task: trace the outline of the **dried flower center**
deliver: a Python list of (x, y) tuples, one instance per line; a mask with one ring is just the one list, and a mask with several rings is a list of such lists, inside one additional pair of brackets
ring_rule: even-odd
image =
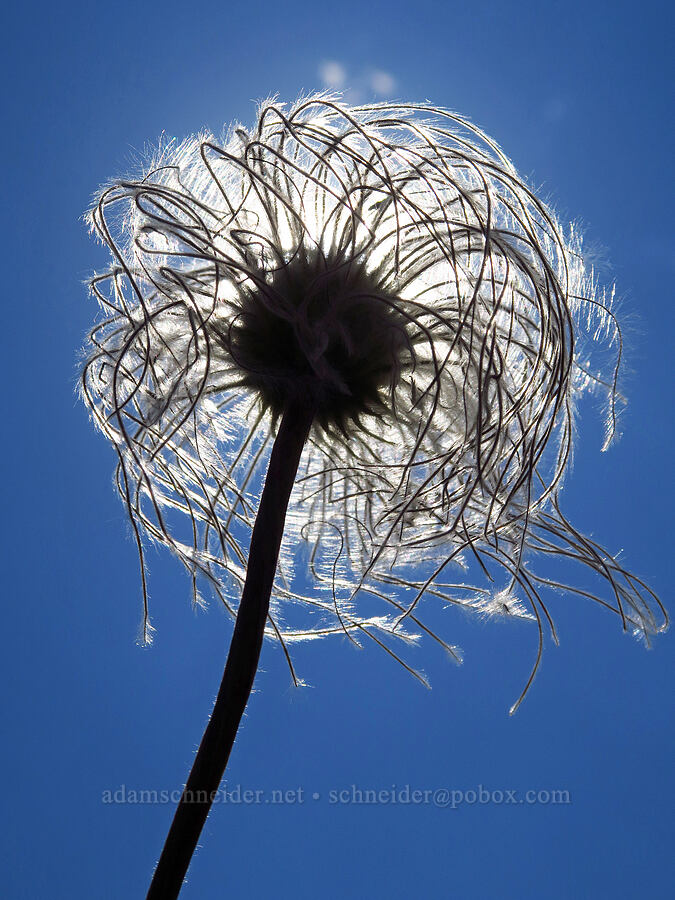
[(381, 415), (390, 407), (391, 396), (399, 378), (403, 361), (408, 354), (408, 339), (401, 301), (383, 291), (376, 279), (353, 262), (336, 264), (321, 258), (296, 258), (273, 273), (256, 289), (240, 293), (226, 331), (222, 323), (214, 327), (218, 342), (228, 352), (245, 385), (258, 393), (264, 405), (278, 415), (291, 402), (302, 401), (315, 407), (317, 424), (327, 430), (338, 428), (344, 431), (364, 414)]

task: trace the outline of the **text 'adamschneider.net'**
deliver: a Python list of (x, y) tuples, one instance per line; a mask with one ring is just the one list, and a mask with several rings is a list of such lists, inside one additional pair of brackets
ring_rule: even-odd
[[(376, 789), (366, 789), (353, 784), (347, 787), (322, 792), (309, 791), (304, 787), (268, 790), (246, 788), (240, 785), (222, 787), (211, 794), (211, 803), (236, 805), (298, 805), (323, 801), (331, 805), (428, 805), (440, 808), (456, 809), (462, 806), (501, 805), (571, 805), (571, 791), (564, 789), (529, 789), (525, 791), (514, 789), (489, 789), (482, 785), (470, 789), (432, 788), (417, 788), (407, 785)], [(182, 791), (136, 789), (121, 785), (116, 789), (102, 791), (102, 803), (115, 805), (175, 804), (183, 797)], [(208, 792), (196, 791), (186, 801), (196, 803), (208, 802)]]

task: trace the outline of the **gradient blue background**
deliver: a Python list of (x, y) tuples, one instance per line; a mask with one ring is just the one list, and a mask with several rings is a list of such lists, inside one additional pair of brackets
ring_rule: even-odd
[[(14, 4), (3, 13), (2, 81), (7, 112), (2, 142), (4, 283), (2, 307), (3, 417), (3, 740), (0, 746), (3, 802), (3, 898), (142, 898), (173, 813), (173, 805), (104, 805), (101, 793), (118, 788), (172, 790), (183, 784), (219, 681), (232, 624), (214, 603), (206, 614), (191, 611), (187, 579), (167, 554), (150, 553), (152, 607), (158, 638), (150, 651), (134, 644), (141, 611), (136, 555), (122, 507), (112, 490), (113, 452), (91, 426), (75, 392), (78, 351), (95, 313), (82, 283), (104, 259), (79, 220), (99, 182), (126, 169), (145, 142), (254, 117), (254, 101), (277, 91), (283, 100), (323, 86), (318, 67), (337, 60), (365, 99), (372, 99), (372, 70), (390, 73), (395, 98), (430, 100), (468, 115), (498, 139), (522, 172), (599, 246), (623, 298), (627, 337), (629, 405), (622, 442), (601, 456), (601, 416), (585, 404), (575, 471), (563, 498), (571, 520), (623, 556), (668, 601), (672, 579), (672, 284), (675, 273), (671, 209), (672, 130), (668, 118), (672, 20), (665, 3), (431, 3), (252, 3), (121, 3)], [(506, 715), (530, 668), (536, 631), (525, 623), (486, 623), (454, 611), (429, 611), (432, 623), (466, 651), (466, 663), (457, 669), (428, 642), (411, 655), (434, 684), (428, 693), (372, 645), (359, 653), (342, 640), (318, 642), (296, 650), (297, 668), (314, 687), (294, 691), (281, 654), (266, 646), (254, 696), (231, 761), (227, 783), (254, 789), (305, 789), (305, 804), (215, 807), (182, 896), (189, 898), (253, 897), (666, 898), (673, 883), (672, 636), (660, 637), (650, 653), (621, 632), (618, 619), (576, 597), (552, 599), (563, 645), (548, 648), (534, 688), (515, 718)], [(562, 806), (331, 806), (326, 792), (355, 785), (361, 788), (568, 789), (572, 803)]]

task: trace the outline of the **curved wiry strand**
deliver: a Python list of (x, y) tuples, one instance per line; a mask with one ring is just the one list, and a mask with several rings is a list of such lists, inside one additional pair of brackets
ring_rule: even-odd
[[(196, 602), (198, 579), (206, 579), (233, 615), (245, 577), (247, 551), (259, 493), (277, 421), (287, 404), (305, 401), (317, 410), (290, 503), (267, 633), (282, 644), (296, 681), (286, 644), (329, 634), (368, 637), (399, 659), (386, 637), (410, 641), (418, 633), (430, 634), (455, 658), (460, 653), (421, 622), (418, 606), (425, 597), (487, 613), (534, 619), (539, 630), (536, 672), (547, 622), (555, 641), (555, 627), (539, 589), (565, 586), (532, 570), (534, 552), (580, 563), (605, 583), (605, 593), (573, 585), (568, 591), (604, 604), (645, 639), (665, 626), (665, 612), (652, 592), (606, 551), (577, 532), (559, 510), (558, 493), (572, 454), (574, 392), (601, 389), (609, 399), (608, 440), (615, 429), (621, 333), (613, 313), (585, 267), (575, 232), (566, 237), (551, 211), (535, 197), (498, 146), (474, 125), (444, 110), (413, 104), (382, 104), (350, 108), (331, 96), (304, 98), (289, 108), (271, 101), (262, 105), (252, 132), (237, 126), (222, 143), (207, 133), (163, 148), (139, 178), (122, 180), (104, 189), (90, 215), (91, 226), (113, 254), (111, 269), (90, 282), (104, 315), (92, 332), (82, 383), (85, 400), (119, 454), (118, 487), (131, 515), (141, 560), (144, 597), (144, 638), (150, 637), (142, 535), (170, 547), (190, 573)], [(483, 574), (488, 587), (445, 583), (447, 568), (471, 564)], [(616, 354), (607, 376), (597, 369), (590, 352), (602, 343)], [(309, 544), (310, 588), (292, 564), (301, 543)], [(382, 614), (364, 613), (376, 600), (383, 604)]]

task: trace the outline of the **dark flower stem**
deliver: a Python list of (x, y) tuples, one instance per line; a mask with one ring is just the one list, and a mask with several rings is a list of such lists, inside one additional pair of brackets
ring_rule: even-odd
[(272, 450), (266, 479), (251, 539), (246, 578), (225, 669), (215, 705), (177, 809), (147, 895), (147, 900), (172, 900), (178, 896), (201, 832), (226, 767), (239, 725), (251, 691), (257, 669), (289, 500), (302, 452), (314, 415), (314, 410), (298, 403), (288, 406), (283, 414)]

